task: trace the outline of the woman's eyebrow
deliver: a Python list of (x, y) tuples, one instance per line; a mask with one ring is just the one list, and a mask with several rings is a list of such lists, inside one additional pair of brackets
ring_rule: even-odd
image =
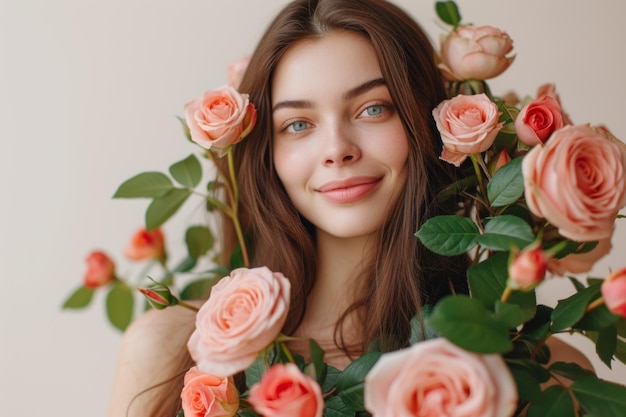
[[(367, 81), (349, 90), (342, 95), (342, 99), (345, 101), (352, 99), (376, 87), (386, 85), (385, 79), (381, 78), (371, 80)], [(283, 108), (293, 108), (298, 109), (314, 107), (314, 103), (307, 100), (285, 100), (275, 104), (272, 109), (273, 112)]]

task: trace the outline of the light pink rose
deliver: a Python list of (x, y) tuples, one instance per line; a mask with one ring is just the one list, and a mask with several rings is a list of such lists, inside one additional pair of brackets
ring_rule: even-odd
[(520, 140), (527, 145), (532, 146), (546, 142), (553, 132), (564, 126), (562, 111), (558, 101), (554, 98), (546, 95), (533, 101), (523, 108), (517, 117), (514, 124), (516, 132)]
[(260, 381), (251, 388), (248, 400), (255, 411), (266, 417), (323, 417), (324, 402), (319, 384), (311, 378), (303, 374), (295, 364), (291, 363), (273, 365), (262, 377)]
[(506, 32), (490, 26), (477, 26), (465, 25), (449, 33), (441, 42), (441, 61), (439, 67), (446, 78), (450, 80), (486, 80), (497, 76), (507, 69), (514, 60), (514, 56), (509, 55), (513, 49), (513, 42)]
[(265, 267), (249, 269), (242, 268), (232, 271), (230, 276), (223, 278), (212, 288), (210, 296), (197, 313), (195, 330), (188, 341), (188, 348), (192, 357), (201, 371), (215, 375), (230, 376), (245, 369), (253, 363), (258, 353), (267, 348), (278, 335), (285, 321), (289, 308), (290, 282), (280, 273), (274, 273)]
[(84, 276), (84, 287), (94, 289), (102, 286), (115, 279), (115, 264), (107, 254), (101, 251), (92, 251), (86, 258), (87, 270)]
[(491, 101), (484, 93), (475, 95), (459, 95), (451, 99), (442, 101), (433, 111), (433, 116), (441, 136), (444, 148), (440, 158), (459, 167), (468, 155), (483, 152), (491, 146), (503, 124), (498, 122), (500, 115), (496, 104)]
[(149, 231), (142, 229), (138, 230), (132, 237), (126, 248), (125, 253), (126, 257), (133, 260), (161, 259), (164, 255), (165, 248), (164, 245), (164, 236), (161, 230), (157, 228)]
[(545, 218), (557, 228), (562, 236), (580, 242), (600, 240), (611, 236), (615, 219), (618, 212), (626, 203), (626, 153), (617, 145), (608, 140), (587, 125), (565, 126), (565, 127), (555, 132), (545, 144), (533, 147), (523, 159), (522, 170), (524, 181), (526, 202), (531, 212), (537, 216)]
[(508, 269), (509, 278), (508, 285), (513, 289), (524, 291), (530, 291), (540, 283), (545, 277), (547, 270), (547, 262), (548, 258), (540, 247), (533, 245), (516, 254)]
[(571, 254), (559, 259), (550, 259), (548, 262), (548, 270), (554, 274), (562, 276), (568, 273), (577, 274), (589, 272), (597, 261), (609, 253), (612, 248), (611, 237), (599, 240), (597, 245), (590, 251), (578, 254)]
[(184, 381), (184, 387), (181, 393), (182, 405), (185, 417), (231, 417), (236, 415), (239, 405), (239, 394), (234, 384), (233, 378), (223, 378), (200, 372), (197, 367), (193, 367), (185, 374)]
[(403, 417), (410, 416), (433, 417), (447, 416), (464, 417), (511, 417), (517, 406), (517, 390), (514, 380), (501, 355), (480, 355), (463, 350), (445, 339), (439, 338), (417, 343), (408, 348), (384, 354), (366, 376), (364, 396), (365, 408), (375, 417)]
[(223, 149), (240, 141), (250, 132), (256, 121), (256, 111), (247, 94), (240, 94), (233, 86), (226, 86), (215, 90), (206, 92), (200, 99), (193, 100), (185, 105), (185, 114), (186, 122), (190, 130), (192, 140), (206, 149), (212, 148)]
[(237, 89), (239, 88), (241, 82), (249, 63), (251, 56), (247, 55), (241, 57), (230, 64), (227, 69), (227, 76), (228, 84), (232, 86)]
[(602, 296), (607, 307), (612, 313), (626, 318), (626, 268), (623, 268), (610, 274), (603, 282), (601, 286), (601, 290)]

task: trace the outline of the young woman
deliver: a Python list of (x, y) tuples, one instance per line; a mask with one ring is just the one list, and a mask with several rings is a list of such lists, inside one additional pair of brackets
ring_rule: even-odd
[[(258, 45), (239, 90), (249, 94), (258, 111), (258, 122), (250, 135), (235, 147), (244, 225), (252, 240), (254, 266), (264, 265), (289, 277), (292, 283), (291, 308), (283, 333), (314, 337), (326, 351), (326, 361), (341, 369), (373, 342), (386, 351), (407, 345), (410, 319), (426, 304), (433, 303), (447, 293), (467, 291), (465, 278), (466, 258), (441, 258), (423, 248), (413, 234), (429, 216), (454, 211), (456, 202), (440, 202), (435, 198), (439, 190), (455, 178), (450, 165), (439, 160), (441, 143), (430, 111), (446, 98), (430, 41), (417, 24), (400, 9), (382, 0), (295, 0), (277, 16)], [(173, 417), (178, 409), (183, 374), (192, 364), (185, 347), (193, 328), (194, 314), (179, 307), (151, 312), (133, 324), (124, 337), (109, 415), (152, 416)], [(232, 232), (226, 223), (224, 252), (232, 250)], [(305, 354), (301, 347), (293, 344), (292, 349)]]

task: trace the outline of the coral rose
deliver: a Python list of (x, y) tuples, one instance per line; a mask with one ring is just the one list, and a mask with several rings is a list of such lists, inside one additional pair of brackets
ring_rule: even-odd
[(552, 83), (547, 83), (540, 86), (537, 91), (536, 96), (538, 99), (542, 97), (547, 96), (551, 97), (557, 100), (561, 108), (561, 112), (564, 125), (572, 125), (573, 123), (567, 113), (563, 111), (562, 107), (563, 107), (559, 96), (556, 90), (556, 86)]
[(539, 246), (533, 245), (516, 254), (514, 259), (508, 267), (508, 275), (509, 273), (508, 286), (514, 290), (529, 291), (536, 287), (544, 278), (547, 271), (547, 263), (548, 257)]
[(489, 26), (478, 26), (464, 25), (451, 32), (442, 40), (440, 56), (441, 60), (439, 67), (446, 78), (450, 80), (486, 80), (497, 76), (507, 69), (514, 60), (514, 56), (507, 56), (513, 51), (513, 41), (507, 34), (499, 29)]
[(89, 288), (97, 288), (102, 286), (115, 279), (115, 265), (108, 255), (100, 251), (93, 251), (86, 257), (87, 269), (84, 276), (84, 287)]
[(262, 377), (260, 381), (251, 388), (248, 400), (253, 407), (255, 411), (266, 417), (322, 417), (324, 408), (324, 402), (319, 384), (311, 378), (303, 374), (295, 364), (291, 363), (273, 365)]
[(498, 122), (500, 115), (496, 105), (484, 93), (475, 95), (459, 95), (451, 99), (442, 101), (433, 111), (433, 116), (441, 136), (444, 148), (440, 158), (459, 167), (468, 155), (483, 152), (491, 146), (503, 124)]
[(591, 250), (587, 252), (570, 254), (560, 259), (550, 259), (548, 262), (548, 270), (554, 274), (562, 276), (568, 273), (577, 274), (589, 272), (597, 261), (609, 253), (612, 248), (611, 237), (599, 240), (597, 245)]
[(184, 387), (181, 393), (182, 405), (185, 417), (231, 417), (237, 414), (239, 404), (239, 395), (232, 378), (226, 378), (218, 377), (200, 372), (197, 367), (193, 367), (185, 374), (184, 381)]
[(164, 236), (161, 230), (157, 228), (149, 231), (141, 229), (134, 234), (126, 248), (125, 253), (126, 257), (133, 260), (162, 259), (165, 253), (164, 240)]
[(227, 71), (227, 76), (228, 84), (238, 89), (242, 80), (248, 65), (251, 57), (248, 54), (234, 61), (228, 66)]
[(464, 417), (511, 417), (517, 406), (517, 389), (512, 376), (500, 355), (480, 355), (463, 350), (445, 339), (439, 338), (417, 343), (408, 348), (383, 355), (366, 376), (364, 397), (365, 407), (374, 417), (399, 417), (410, 416), (433, 417), (447, 416)]
[(612, 313), (626, 318), (626, 268), (623, 268), (610, 274), (603, 282), (601, 286), (601, 290), (602, 296), (607, 307)]
[(279, 333), (285, 321), (289, 306), (290, 282), (280, 273), (274, 273), (265, 267), (249, 269), (242, 268), (232, 271), (230, 276), (223, 278), (212, 288), (210, 296), (197, 313), (195, 330), (188, 341), (188, 348), (199, 369), (212, 375), (229, 376), (245, 369), (253, 363), (258, 353), (270, 345)]
[(564, 126), (563, 116), (559, 102), (554, 98), (546, 95), (533, 101), (523, 108), (515, 120), (515, 130), (520, 140), (527, 145), (532, 146), (546, 142), (553, 132)]
[(241, 94), (232, 86), (226, 86), (215, 90), (206, 92), (201, 98), (193, 100), (185, 105), (185, 114), (186, 122), (190, 130), (192, 140), (207, 150), (211, 148), (223, 149), (240, 141), (250, 132), (256, 121), (256, 111), (247, 94)]
[(579, 242), (600, 240), (611, 236), (615, 219), (618, 212), (626, 203), (626, 153), (617, 145), (608, 140), (587, 125), (565, 127), (555, 132), (545, 145), (533, 147), (524, 158), (522, 164), (526, 201), (532, 213), (547, 220), (558, 228), (560, 235)]

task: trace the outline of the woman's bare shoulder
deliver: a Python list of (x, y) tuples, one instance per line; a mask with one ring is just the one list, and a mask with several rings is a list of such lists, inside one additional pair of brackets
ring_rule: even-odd
[(159, 389), (149, 389), (161, 383), (180, 375), (184, 371), (183, 366), (189, 361), (186, 347), (187, 341), (194, 328), (195, 318), (195, 312), (179, 306), (167, 308), (163, 310), (150, 310), (134, 321), (125, 331), (120, 348), (113, 383), (111, 400), (109, 410), (109, 416), (128, 416), (137, 417), (144, 416), (142, 412), (144, 405), (150, 403), (159, 393)]

